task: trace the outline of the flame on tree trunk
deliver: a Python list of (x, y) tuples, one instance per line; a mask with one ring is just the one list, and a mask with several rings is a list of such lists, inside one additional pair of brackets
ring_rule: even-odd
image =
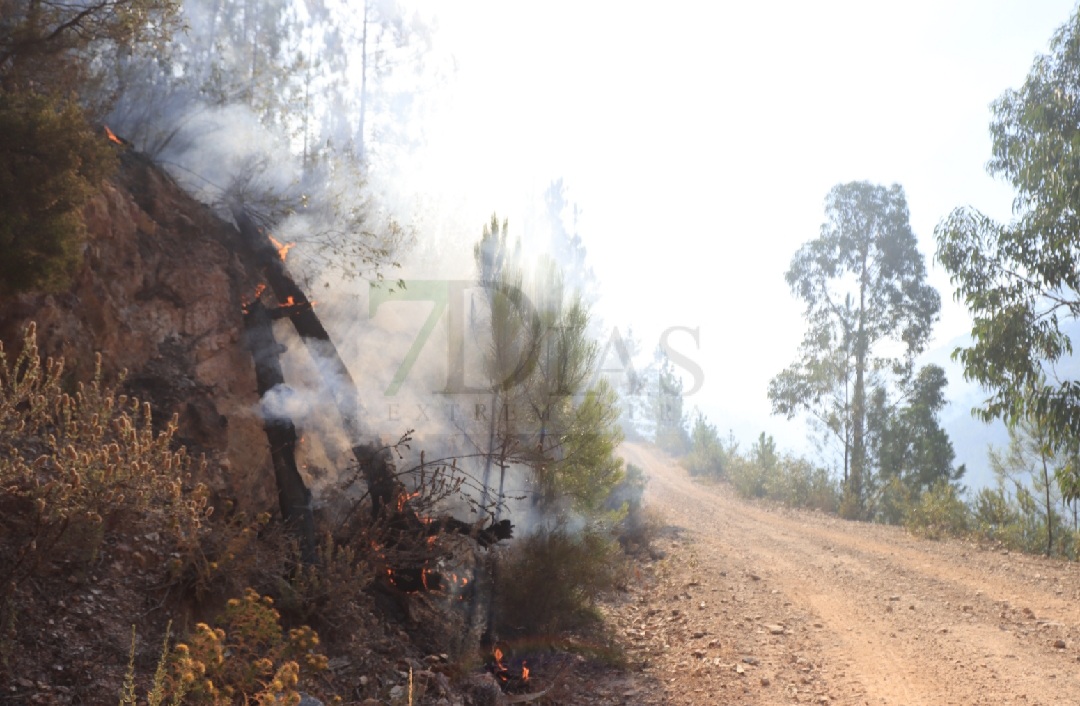
[[(290, 320), (301, 339), (323, 363), (317, 367), (332, 395), (353, 453), (368, 488), (373, 519), (389, 516), (393, 528), (429, 537), (446, 531), (473, 537), (482, 548), (511, 537), (513, 526), (508, 520), (497, 521), (485, 528), (450, 517), (424, 521), (408, 505), (409, 492), (397, 478), (390, 453), (379, 444), (361, 443), (363, 436), (358, 416), (361, 408), (358, 390), (353, 378), (307, 296), (287, 271), (280, 248), (242, 207), (234, 206), (233, 214), (251, 261), (257, 266), (278, 301), (290, 303), (273, 313), (260, 305), (251, 308), (266, 313), (266, 325), (258, 327), (264, 339), (271, 340), (277, 381), (264, 389), (260, 385), (260, 395), (284, 380), (277, 359), (281, 347), (273, 339), (271, 320), (280, 316)], [(292, 499), (298, 490), (294, 486), (297, 479), (307, 497), (311, 496), (297, 471), (295, 479), (286, 473), (287, 495)], [(295, 430), (290, 420), (284, 420), (292, 430), (293, 444), (282, 447), (295, 450)], [(279, 478), (279, 495), (283, 489)]]
[(297, 333), (322, 362), (319, 369), (332, 395), (353, 453), (367, 483), (372, 500), (373, 513), (377, 518), (385, 506), (393, 507), (397, 494), (398, 483), (388, 462), (388, 455), (380, 452), (379, 446), (361, 443), (362, 431), (359, 421), (360, 403), (355, 382), (308, 298), (286, 269), (280, 250), (242, 207), (234, 207), (233, 215), (247, 247), (269, 286), (279, 301), (291, 301), (287, 314)]

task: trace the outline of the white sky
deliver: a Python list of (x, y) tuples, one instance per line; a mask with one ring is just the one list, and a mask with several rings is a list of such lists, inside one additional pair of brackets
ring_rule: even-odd
[[(1074, 11), (1074, 0), (920, 0), (898, 3), (833, 0), (818, 2), (509, 2), (493, 0), (431, 4), (440, 24), (435, 41), (457, 61), (441, 110), (428, 127), (420, 188), (457, 210), (453, 223), (473, 223), (462, 242), (472, 242), (493, 210), (515, 223), (551, 180), (562, 177), (583, 213), (579, 228), (604, 292), (599, 311), (607, 324), (633, 328), (651, 350), (665, 326), (700, 327), (700, 351), (685, 336), (671, 341), (700, 364), (706, 375), (703, 391), (688, 400), (725, 431), (730, 427), (745, 446), (763, 429), (774, 435), (782, 448), (804, 448), (805, 428), (770, 415), (765, 391), (770, 378), (795, 359), (803, 328), (800, 305), (789, 293), (782, 277), (796, 248), (819, 233), (825, 194), (837, 183), (863, 179), (906, 188), (912, 223), (945, 306), (932, 346), (941, 346), (969, 330), (966, 315), (953, 301), (943, 269), (931, 263), (934, 225), (954, 207), (971, 204), (1001, 219), (1009, 214), (1011, 190), (987, 176), (989, 104), (1007, 88), (1020, 86), (1037, 53), (1045, 52), (1052, 34)], [(450, 220), (434, 215), (426, 227), (445, 231)]]

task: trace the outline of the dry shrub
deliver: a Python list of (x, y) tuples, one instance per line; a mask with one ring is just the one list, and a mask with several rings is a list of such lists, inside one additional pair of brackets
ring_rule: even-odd
[[(315, 676), (327, 669), (328, 661), (318, 648), (319, 636), (307, 625), (284, 632), (272, 599), (249, 588), (242, 599), (230, 599), (216, 627), (200, 622), (186, 640), (169, 649), (167, 636), (161, 659), (146, 700), (150, 704), (189, 704), (201, 706), (224, 706), (232, 704), (249, 704), (293, 706), (301, 702), (300, 688), (312, 689)], [(136, 704), (133, 634), (132, 655), (120, 702), (121, 706)], [(341, 703), (336, 696), (332, 703)]]
[(634, 557), (647, 556), (654, 559), (664, 556), (662, 552), (655, 547), (655, 542), (664, 532), (668, 525), (663, 515), (657, 509), (646, 507), (628, 515), (618, 539), (627, 555)]
[(627, 554), (650, 553), (652, 544), (663, 524), (655, 513), (649, 512), (644, 508), (643, 498), (648, 479), (643, 470), (634, 464), (627, 464), (623, 478), (611, 491), (604, 508), (615, 516), (622, 515), (616, 526), (618, 541)]
[[(100, 355), (91, 382), (78, 384), (74, 393), (65, 392), (63, 360), (40, 360), (34, 324), (25, 329), (21, 352), (12, 362), (0, 343), (0, 537), (0, 599), (4, 589), (59, 568), (78, 571), (96, 560), (107, 537), (125, 541), (137, 536), (145, 554), (169, 557), (161, 564), (166, 588), (200, 599), (213, 592), (234, 595), (248, 584), (267, 585), (285, 572), (296, 551), (270, 525), (269, 512), (250, 517), (225, 503), (215, 515), (208, 489), (193, 477), (205, 472), (205, 461), (193, 465), (184, 447), (175, 445), (176, 418), (155, 433), (149, 405), (119, 393), (102, 381)], [(151, 559), (139, 559), (142, 568)]]
[(598, 595), (613, 590), (622, 583), (626, 570), (626, 562), (618, 545), (606, 528), (592, 526), (575, 533), (562, 529), (547, 530), (516, 540), (499, 565), (496, 592), (501, 625), (532, 635), (551, 634), (584, 627), (599, 620), (594, 604)]
[(374, 578), (376, 569), (367, 552), (357, 550), (353, 545), (336, 543), (332, 536), (327, 535), (319, 546), (317, 563), (299, 566), (289, 581), (282, 581), (279, 586), (281, 609), (295, 619), (318, 626), (321, 631), (329, 631), (328, 638), (342, 637), (362, 623), (370, 608), (370, 599), (366, 593)]
[(70, 394), (62, 389), (63, 361), (40, 361), (33, 324), (26, 329), (21, 353), (11, 362), (0, 344), (0, 529), (0, 586), (8, 589), (5, 601), (25, 580), (57, 568), (80, 570), (95, 559), (107, 533), (158, 533), (184, 558), (197, 550), (210, 509), (206, 487), (192, 482), (186, 450), (172, 448), (175, 419), (160, 433), (153, 432), (149, 406), (116, 393), (102, 384), (99, 357), (94, 379)]

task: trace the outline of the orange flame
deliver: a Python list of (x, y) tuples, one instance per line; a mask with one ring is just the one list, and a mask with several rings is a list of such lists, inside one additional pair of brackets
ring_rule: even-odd
[(276, 249), (282, 261), (286, 259), (288, 251), (295, 246), (295, 242), (292, 242), (283, 244), (272, 236), (268, 234), (269, 239)]
[(242, 296), (241, 302), (242, 308), (245, 313), (248, 313), (250, 305), (254, 302), (259, 300), (266, 287), (266, 284), (258, 284), (255, 289), (253, 296), (250, 299)]
[(522, 681), (529, 681), (529, 670), (527, 666), (525, 661), (522, 661)]
[(124, 145), (123, 141), (119, 138), (116, 135), (107, 125), (103, 125), (105, 133), (109, 140), (119, 145)]
[(497, 669), (501, 671), (505, 671), (506, 667), (502, 663), (503, 653), (500, 648), (495, 648), (493, 654), (496, 664)]
[(399, 494), (397, 501), (397, 508), (398, 512), (403, 512), (406, 504), (408, 501), (414, 499), (420, 495), (420, 491), (416, 491), (412, 493), (407, 495), (403, 494)]

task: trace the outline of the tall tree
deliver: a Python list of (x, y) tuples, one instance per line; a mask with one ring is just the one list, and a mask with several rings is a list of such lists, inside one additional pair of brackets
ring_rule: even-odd
[[(888, 188), (861, 181), (835, 186), (826, 197), (826, 220), (819, 237), (799, 248), (785, 277), (794, 294), (806, 304), (806, 318), (810, 323), (801, 348), (802, 358), (771, 381), (769, 394), (775, 411), (791, 416), (798, 410), (819, 410), (823, 395), (851, 375), (850, 406), (845, 416), (850, 435), (850, 471), (845, 485), (846, 511), (850, 516), (862, 515), (866, 451), (867, 390), (873, 375), (891, 373), (903, 379), (911, 375), (914, 357), (924, 348), (940, 308), (940, 296), (925, 280), (925, 264), (910, 226), (906, 198), (899, 184)], [(826, 384), (814, 376), (825, 376)]]
[(972, 344), (953, 353), (963, 363), (966, 377), (987, 387), (991, 394), (976, 414), (986, 420), (998, 417), (1013, 425), (1033, 413), (1043, 421), (1050, 445), (1076, 445), (1080, 423), (1080, 378), (1055, 366), (1074, 351), (1067, 328), (1080, 314), (1080, 211), (1077, 206), (1080, 189), (1080, 13), (1054, 33), (1050, 53), (1037, 58), (1022, 88), (1007, 90), (992, 106), (992, 155), (987, 171), (1008, 181), (1015, 188), (1014, 219), (1002, 224), (971, 208), (957, 208), (937, 227), (938, 259), (950, 273), (957, 299), (964, 302), (972, 315)]
[(852, 303), (850, 293), (841, 305), (835, 308), (830, 314), (811, 321), (800, 348), (800, 360), (780, 373), (770, 382), (768, 394), (773, 406), (773, 412), (792, 418), (801, 410), (810, 416), (811, 425), (820, 432), (826, 445), (833, 444), (842, 450), (842, 472), (845, 485), (849, 478), (852, 439), (853, 325)]
[(108, 2), (44, 2), (40, 0), (5, 0), (0, 6), (0, 88), (4, 91), (29, 90), (36, 94), (74, 92), (84, 99), (89, 98), (83, 86), (94, 83), (102, 72), (110, 54), (135, 44), (165, 40), (172, 34), (179, 0), (112, 0)]
[(484, 294), (486, 319), (480, 324), (487, 338), (484, 362), (490, 393), (490, 415), (486, 432), (487, 438), (482, 447), (485, 459), (482, 480), (485, 493), (492, 483), (491, 477), (493, 466), (500, 468), (500, 493), (511, 458), (520, 453), (520, 435), (516, 430), (516, 417), (509, 413), (520, 393), (520, 384), (527, 378), (535, 364), (540, 334), (540, 323), (525, 296), (520, 262), (521, 256), (520, 240), (510, 241), (507, 221), (500, 222), (494, 214), (490, 224), (485, 226), (481, 239), (474, 248), (479, 283)]

